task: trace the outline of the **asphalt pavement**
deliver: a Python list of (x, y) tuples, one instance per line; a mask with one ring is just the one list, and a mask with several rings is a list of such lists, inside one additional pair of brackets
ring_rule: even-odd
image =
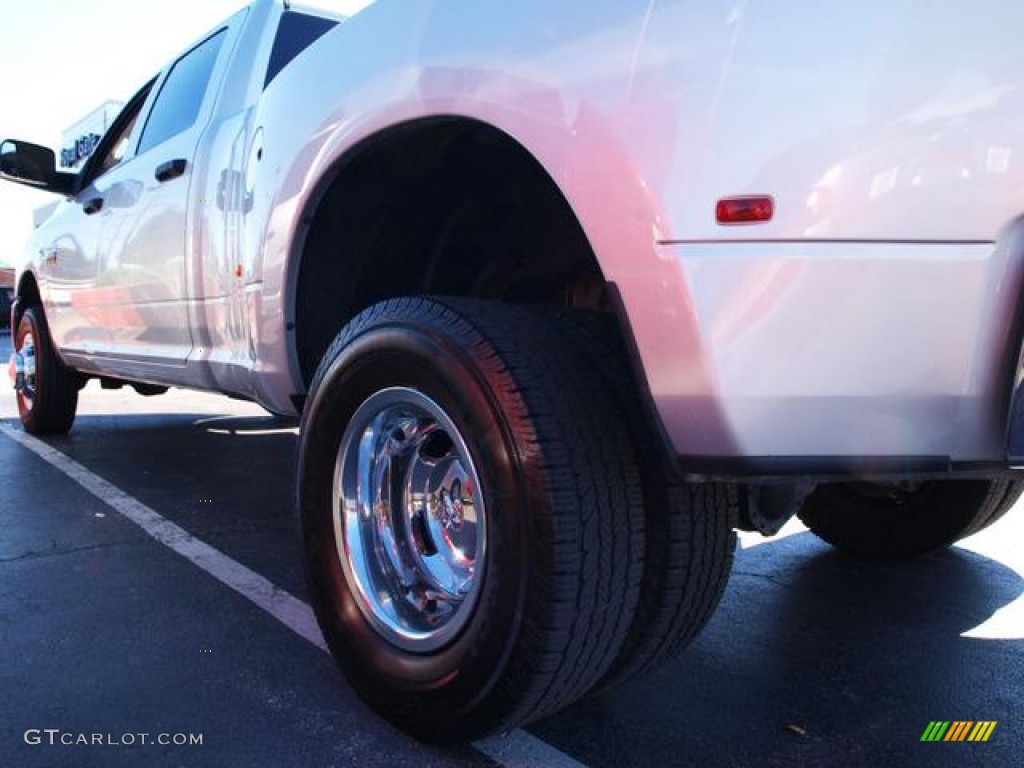
[[(704, 633), (681, 658), (667, 668), (507, 736), (452, 750), (423, 746), (393, 729), (360, 704), (312, 633), (300, 634), (308, 613), (292, 495), (297, 429), (250, 404), (184, 391), (147, 399), (128, 391), (103, 391), (93, 382), (83, 391), (78, 420), (69, 436), (21, 443), (12, 394), (4, 380), (0, 395), (0, 766), (408, 766), (549, 765), (624, 768), (628, 766), (1005, 766), (1024, 764), (1024, 509), (1012, 511), (1000, 524), (947, 551), (901, 565), (867, 565), (837, 554), (795, 523), (771, 540), (745, 534), (725, 600)], [(931, 721), (995, 721), (991, 737), (984, 743), (920, 741)], [(10, 339), (0, 335), (0, 359), (6, 360)]]

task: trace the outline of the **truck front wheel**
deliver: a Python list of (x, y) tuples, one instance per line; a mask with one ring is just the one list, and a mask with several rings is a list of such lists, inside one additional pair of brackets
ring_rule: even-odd
[(821, 484), (807, 499), (799, 516), (812, 532), (837, 548), (867, 559), (895, 560), (916, 556), (947, 546), (992, 524), (1010, 509), (1024, 491), (1024, 482), (1008, 480), (962, 479), (931, 481), (909, 486), (860, 483)]
[(23, 313), (15, 333), (14, 349), (20, 363), (15, 387), (20, 420), (26, 432), (37, 434), (62, 434), (67, 432), (73, 424), (78, 402), (79, 380), (78, 374), (64, 365), (54, 351), (42, 307), (30, 307)]
[(398, 299), (373, 306), (350, 322), (330, 347), (311, 385), (301, 429), (298, 495), (312, 603), (329, 648), (351, 684), (376, 711), (420, 739), (437, 742), (471, 739), (552, 713), (585, 694), (608, 671), (632, 624), (643, 574), (644, 524), (641, 481), (629, 432), (601, 378), (591, 375), (572, 330), (547, 313), (490, 302), (448, 299)]

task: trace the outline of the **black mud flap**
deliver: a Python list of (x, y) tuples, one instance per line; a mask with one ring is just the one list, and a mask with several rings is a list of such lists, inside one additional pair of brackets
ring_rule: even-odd
[[(1015, 318), (1011, 330), (1020, 345), (1013, 378), (1007, 422), (1006, 443), (1007, 464), (1011, 467), (1024, 468), (1024, 290), (1022, 290)], [(1024, 262), (1024, 216), (1020, 216), (1007, 230), (1003, 238), (1011, 253), (1018, 256), (1017, 264)]]
[(1007, 435), (1007, 462), (1010, 467), (1017, 468), (1024, 468), (1024, 390), (1024, 381), (1022, 381), (1022, 371), (1018, 370), (1011, 402)]

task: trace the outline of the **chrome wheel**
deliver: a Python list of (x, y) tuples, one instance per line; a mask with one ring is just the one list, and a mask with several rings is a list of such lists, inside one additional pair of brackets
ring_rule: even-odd
[(27, 332), (22, 337), (15, 353), (15, 375), (13, 383), (14, 388), (29, 405), (34, 400), (36, 392), (36, 365), (35, 344), (32, 332)]
[(409, 652), (430, 653), (451, 642), (470, 618), (479, 591), (485, 562), (486, 516), (479, 480), (464, 438), (440, 405), (417, 390), (397, 386), (375, 393), (356, 410), (342, 438), (335, 463), (334, 528), (342, 569), (360, 609), (373, 628), (391, 644)]

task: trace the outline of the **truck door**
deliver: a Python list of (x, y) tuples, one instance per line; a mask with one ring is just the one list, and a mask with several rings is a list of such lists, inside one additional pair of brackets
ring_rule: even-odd
[(97, 269), (96, 252), (96, 234), (100, 226), (92, 212), (87, 213), (83, 204), (75, 199), (61, 204), (39, 231), (39, 269), (47, 305), (47, 319), (51, 336), (58, 347), (69, 351), (91, 351), (106, 344), (105, 330), (94, 323), (89, 305), (96, 288)]
[[(130, 159), (130, 149), (140, 113), (154, 84), (152, 80), (128, 102), (83, 168), (81, 188), (74, 198), (62, 203), (39, 230), (40, 258), (39, 267), (47, 293), (49, 329), (56, 344), (67, 353), (92, 353), (110, 347), (111, 329), (105, 321), (104, 305), (109, 299), (109, 279), (100, 275), (98, 244), (105, 217), (128, 192), (116, 187), (109, 174), (112, 169)], [(88, 368), (90, 364), (77, 361), (80, 366)]]
[(98, 245), (101, 277), (109, 287), (104, 306), (104, 324), (112, 331), (110, 355), (148, 364), (183, 366), (192, 348), (187, 289), (187, 259), (191, 251), (190, 185), (197, 146), (211, 109), (210, 87), (228, 29), (221, 29), (184, 54), (171, 65), (156, 86), (156, 94), (144, 119), (134, 158), (103, 175), (97, 186), (104, 210)]

